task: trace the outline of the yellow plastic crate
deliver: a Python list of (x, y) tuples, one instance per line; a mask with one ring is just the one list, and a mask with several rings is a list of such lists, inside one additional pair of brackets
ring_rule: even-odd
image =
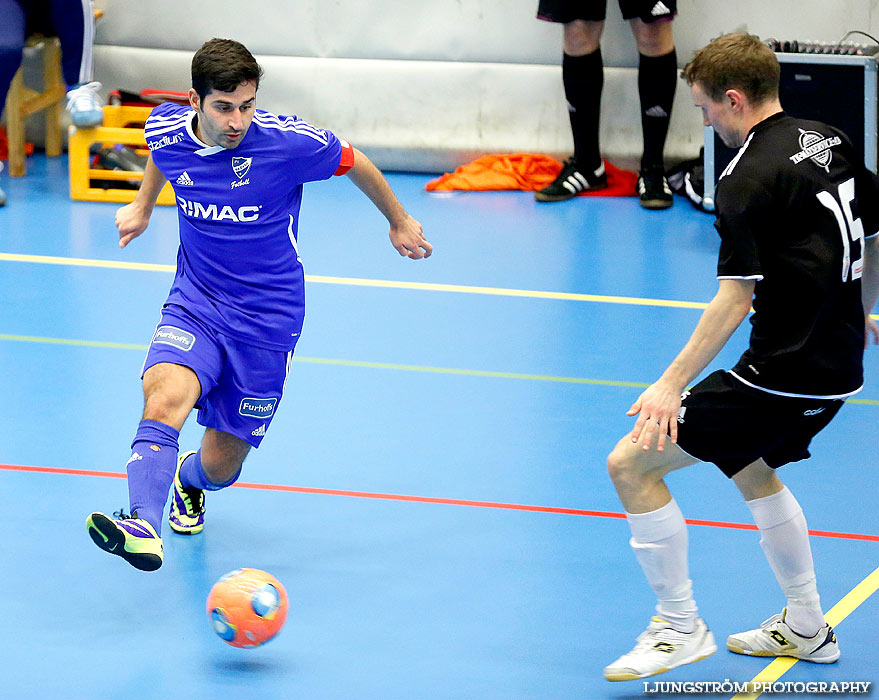
[[(92, 180), (142, 180), (144, 174), (132, 171), (94, 169), (90, 167), (91, 156), (89, 150), (92, 144), (100, 143), (105, 147), (112, 147), (115, 143), (139, 148), (134, 149), (141, 154), (148, 154), (143, 127), (125, 126), (131, 124), (143, 124), (152, 110), (148, 107), (106, 106), (104, 110), (104, 125), (88, 129), (79, 129), (73, 126), (69, 127), (69, 169), (70, 197), (74, 200), (97, 201), (126, 203), (134, 200), (138, 190), (92, 187)], [(173, 189), (167, 181), (159, 194), (157, 203), (161, 205), (174, 205), (176, 201)]]

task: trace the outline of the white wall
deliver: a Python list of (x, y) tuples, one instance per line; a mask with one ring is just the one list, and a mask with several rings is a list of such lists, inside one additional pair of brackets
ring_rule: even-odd
[[(97, 30), (96, 77), (108, 88), (143, 88), (188, 89), (190, 57), (206, 38), (217, 36), (239, 39), (254, 53), (267, 71), (259, 96), (259, 106), (281, 113), (294, 113), (333, 130), (369, 154), (381, 167), (429, 171), (448, 170), (482, 153), (528, 151), (564, 156), (573, 148), (561, 81), (561, 26), (535, 20), (536, 0), (257, 0), (244, 4), (227, 0), (199, 3), (176, 0), (95, 0), (96, 6), (106, 10)], [(679, 16), (674, 25), (680, 66), (699, 47), (718, 34), (738, 30), (785, 39), (837, 40), (851, 28), (879, 34), (879, 0), (679, 0)], [(606, 67), (601, 130), (602, 149), (608, 158), (631, 166), (640, 154), (641, 142), (636, 77), (637, 54), (629, 28), (622, 21), (616, 1), (608, 0), (608, 18), (603, 44)], [(703, 138), (698, 112), (692, 107), (686, 85), (680, 81), (666, 153), (668, 162), (694, 156)]]

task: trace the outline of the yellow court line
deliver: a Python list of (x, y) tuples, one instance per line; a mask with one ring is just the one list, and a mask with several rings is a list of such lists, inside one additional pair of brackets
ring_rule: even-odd
[[(514, 297), (633, 305), (676, 308), (704, 309), (708, 303), (683, 301), (545, 291), (432, 283), (426, 283), (313, 275), (306, 274), (305, 281), (313, 283), (380, 288), (387, 288)], [(118, 261), (4, 253), (0, 253), (0, 261), (131, 270), (173, 272), (177, 269), (175, 265), (167, 265)]]
[[(879, 566), (870, 574), (845, 596), (825, 614), (825, 621), (833, 627), (837, 626), (850, 614), (879, 589)], [(799, 660), (789, 657), (780, 657), (771, 662), (768, 666), (750, 681), (751, 688), (756, 684), (773, 683), (789, 670)], [(740, 693), (734, 696), (731, 700), (753, 700), (763, 693)]]
[[(355, 367), (452, 375), (521, 380), (604, 386), (640, 388), (647, 388), (649, 383), (546, 375), (424, 366), (351, 360), (294, 356), (293, 361), (303, 363)], [(147, 345), (46, 337), (5, 334), (0, 334), (0, 341), (23, 342), (46, 344), (146, 351)], [(846, 402), (867, 405), (879, 405), (879, 400), (850, 398)]]
[(147, 271), (176, 272), (176, 265), (167, 265), (106, 260), (60, 257), (4, 253), (0, 253), (0, 261), (72, 266), (77, 267), (89, 267), (115, 269)]
[(707, 303), (697, 302), (588, 294), (487, 287), (463, 285), (391, 281), (356, 278), (347, 278), (312, 275), (306, 275), (305, 279), (310, 282), (372, 287), (487, 295), (526, 298), (617, 304), (674, 308), (703, 309), (707, 307)]
[[(433, 283), (426, 283), (314, 275), (305, 274), (305, 280), (312, 283), (381, 288), (387, 288), (527, 298), (659, 307), (694, 309), (706, 309), (708, 302), (701, 302), (559, 292)], [(145, 271), (176, 272), (176, 265), (170, 265), (91, 259), (5, 253), (0, 253), (0, 261), (59, 265)], [(879, 313), (870, 317), (879, 321)]]

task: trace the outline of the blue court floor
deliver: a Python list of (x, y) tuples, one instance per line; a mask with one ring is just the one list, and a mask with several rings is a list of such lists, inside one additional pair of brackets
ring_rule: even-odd
[[(113, 222), (117, 205), (69, 201), (65, 160), (34, 157), (25, 179), (0, 178), (10, 203), (0, 210), (0, 529), (1, 698), (49, 700), (156, 700), (168, 698), (348, 700), (558, 700), (655, 697), (641, 682), (607, 683), (601, 668), (631, 647), (652, 613), (654, 601), (628, 545), (629, 532), (605, 468), (605, 456), (632, 424), (625, 411), (682, 347), (714, 292), (717, 239), (711, 219), (680, 198), (669, 212), (644, 212), (633, 198), (583, 198), (555, 205), (537, 204), (529, 192), (428, 195), (425, 175), (390, 174), (390, 183), (435, 248), (432, 259), (401, 259), (389, 244), (384, 219), (345, 177), (306, 186), (299, 245), (308, 276), (308, 315), (283, 402), (262, 447), (249, 456), (238, 487), (208, 495), (206, 531), (190, 539), (165, 531), (165, 564), (155, 573), (139, 572), (94, 547), (83, 526), (87, 513), (128, 507), (124, 467), (142, 406), (139, 370), (173, 274), (177, 241), (175, 210), (159, 207), (146, 234), (121, 251)], [(831, 667), (796, 663), (789, 670), (725, 651), (726, 635), (751, 628), (781, 609), (783, 598), (750, 526), (750, 515), (733, 486), (710, 464), (673, 473), (668, 482), (690, 524), (691, 572), (698, 602), (721, 647), (714, 656), (652, 680), (746, 682), (762, 673), (786, 681), (876, 681), (879, 652), (879, 524), (876, 426), (879, 421), (879, 350), (869, 349), (866, 387), (813, 443), (813, 458), (780, 473), (803, 506), (810, 526), (822, 601), (835, 620), (843, 658)], [(256, 650), (230, 649), (213, 634), (204, 611), (207, 593), (218, 576), (238, 567), (263, 568), (281, 579), (291, 599), (288, 621), (278, 638)], [(748, 339), (743, 326), (711, 367), (732, 366)], [(197, 446), (201, 431), (192, 417), (180, 436), (183, 450)]]

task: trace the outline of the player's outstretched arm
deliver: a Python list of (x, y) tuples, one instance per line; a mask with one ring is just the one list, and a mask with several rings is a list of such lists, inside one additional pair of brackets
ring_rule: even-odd
[(393, 247), (403, 256), (407, 256), (411, 259), (419, 259), (429, 257), (433, 249), (424, 236), (421, 224), (407, 213), (394, 194), (389, 184), (380, 171), (364, 154), (355, 148), (354, 153), (354, 164), (347, 174), (355, 185), (371, 200), (387, 219), (390, 225), (389, 236)]
[(643, 450), (650, 450), (654, 434), (658, 435), (657, 450), (663, 451), (667, 434), (673, 443), (677, 443), (677, 418), (681, 403), (681, 394), (688, 384), (699, 375), (723, 347), (750, 311), (755, 285), (754, 280), (722, 279), (717, 293), (704, 311), (696, 328), (685, 347), (657, 381), (645, 390), (628, 411), (627, 416), (638, 416), (630, 438), (636, 443), (644, 432)]
[(142, 234), (146, 228), (160, 192), (165, 182), (165, 178), (154, 164), (150, 154), (146, 165), (143, 182), (133, 202), (118, 209), (116, 213), (115, 221), (119, 234), (119, 245), (122, 249), (132, 240)]

